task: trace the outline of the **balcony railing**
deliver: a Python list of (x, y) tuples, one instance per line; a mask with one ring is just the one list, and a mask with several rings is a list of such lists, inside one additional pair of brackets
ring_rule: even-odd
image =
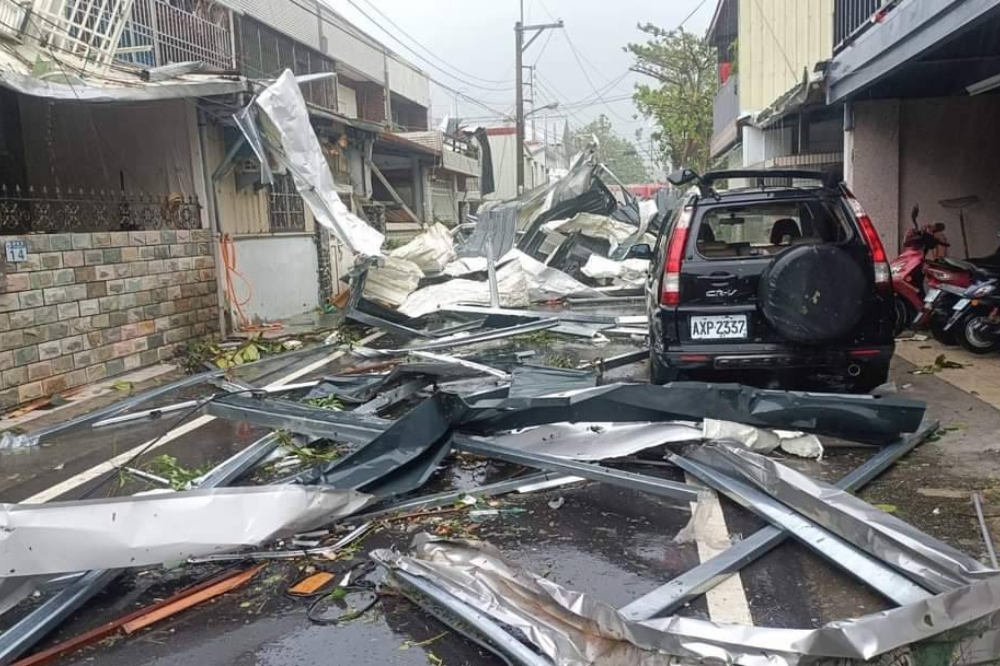
[(229, 9), (213, 2), (197, 3), (184, 0), (133, 0), (131, 15), (122, 33), (116, 55), (117, 59), (146, 67), (151, 67), (186, 61), (202, 61), (209, 67), (232, 71), (236, 66), (233, 38), (233, 15)]
[(116, 191), (41, 189), (0, 186), (0, 233), (7, 234), (25, 233), (87, 232), (171, 229), (196, 229), (201, 227), (200, 207), (197, 198), (175, 195), (157, 195)]
[(885, 0), (835, 0), (834, 17), (834, 39), (835, 51), (840, 49), (856, 35), (871, 25), (871, 18), (883, 5), (890, 4)]
[(739, 114), (738, 76), (734, 74), (718, 89), (713, 108), (713, 134), (717, 135), (726, 130)]

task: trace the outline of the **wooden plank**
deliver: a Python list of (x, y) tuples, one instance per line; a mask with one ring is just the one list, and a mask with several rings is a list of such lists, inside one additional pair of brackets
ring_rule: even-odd
[(423, 222), (405, 203), (397, 192), (382, 173), (366, 155), (365, 162), (379, 180), (386, 188), (397, 204), (401, 206), (406, 213), (416, 222), (423, 226)]

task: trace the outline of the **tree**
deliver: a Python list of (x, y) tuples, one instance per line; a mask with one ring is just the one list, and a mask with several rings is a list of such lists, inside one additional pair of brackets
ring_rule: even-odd
[(624, 49), (635, 57), (632, 71), (651, 77), (658, 85), (638, 84), (633, 98), (642, 115), (655, 121), (658, 128), (652, 135), (658, 145), (665, 162), (669, 162), (674, 168), (689, 167), (703, 172), (708, 168), (710, 160), (710, 145), (713, 128), (713, 107), (717, 86), (716, 61), (714, 48), (704, 40), (682, 29), (666, 31), (651, 24), (637, 26), (639, 30), (651, 37), (645, 44), (630, 44)]
[(650, 178), (644, 162), (635, 145), (615, 132), (608, 117), (603, 115), (575, 132), (573, 136), (573, 144), (577, 150), (582, 149), (596, 137), (599, 145), (598, 157), (623, 183), (630, 184), (646, 183)]

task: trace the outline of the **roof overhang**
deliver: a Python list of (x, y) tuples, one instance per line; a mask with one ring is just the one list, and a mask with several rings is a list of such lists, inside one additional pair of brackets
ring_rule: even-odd
[(55, 100), (96, 103), (124, 103), (200, 97), (207, 97), (250, 92), (249, 81), (240, 78), (204, 77), (190, 76), (186, 78), (154, 83), (150, 82), (137, 82), (133, 85), (100, 86), (90, 85), (84, 82), (73, 83), (39, 79), (23, 73), (11, 70), (0, 70), (0, 86), (25, 95)]
[(1000, 0), (904, 0), (885, 16), (882, 23), (864, 32), (849, 46), (836, 55), (830, 63), (827, 80), (827, 103), (836, 103), (857, 95), (963, 30), (971, 28), (995, 11), (1000, 10)]

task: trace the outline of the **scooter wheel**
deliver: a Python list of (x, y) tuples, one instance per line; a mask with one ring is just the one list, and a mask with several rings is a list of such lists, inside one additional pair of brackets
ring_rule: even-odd
[(971, 312), (960, 319), (954, 327), (958, 343), (966, 350), (972, 353), (983, 355), (997, 351), (1000, 347), (1000, 337), (989, 332), (986, 328), (987, 314), (980, 312)]
[(893, 324), (894, 330), (894, 335), (897, 337), (906, 330), (910, 328), (915, 318), (914, 307), (902, 297), (898, 295), (894, 295), (894, 310), (893, 314), (894, 320)]
[(929, 327), (931, 335), (937, 342), (949, 346), (953, 346), (958, 344), (955, 333), (955, 326), (950, 330), (944, 330), (945, 322), (936, 322), (932, 321)]

